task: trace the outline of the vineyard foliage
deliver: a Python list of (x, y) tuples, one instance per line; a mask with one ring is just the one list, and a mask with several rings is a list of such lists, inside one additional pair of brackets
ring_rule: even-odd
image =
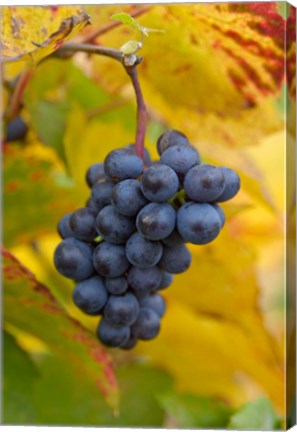
[[(271, 428), (279, 426), (279, 418), (284, 415), (284, 266), (285, 146), (294, 144), (295, 81), (294, 64), (295, 40), (294, 27), (295, 9), (275, 2), (155, 5), (4, 7), (2, 16), (3, 106), (5, 114), (3, 125), (3, 197), (4, 411), (4, 423), (45, 424), (202, 427)], [(142, 342), (130, 353), (104, 348), (95, 338), (96, 319), (86, 317), (73, 306), (71, 299), (73, 284), (57, 274), (52, 261), (53, 252), (59, 241), (55, 225), (64, 214), (84, 205), (88, 194), (84, 173), (92, 163), (102, 161), (109, 151), (133, 142), (136, 128), (136, 103), (129, 78), (121, 64), (109, 58), (79, 52), (67, 59), (56, 56), (63, 42), (87, 42), (118, 49), (129, 40), (142, 40), (143, 47), (138, 54), (143, 57), (138, 73), (149, 116), (146, 146), (156, 159), (156, 139), (167, 127), (181, 130), (199, 150), (203, 162), (229, 166), (238, 172), (242, 181), (241, 191), (231, 203), (222, 204), (227, 216), (226, 226), (216, 241), (206, 246), (190, 246), (193, 259), (191, 269), (179, 276), (165, 293), (167, 312), (159, 338), (151, 342)], [(7, 142), (4, 131), (16, 109), (30, 128), (22, 141)], [(142, 37), (136, 29), (124, 24), (111, 26), (113, 14), (122, 12), (134, 15), (143, 27), (162, 30)], [(17, 106), (18, 76), (25, 77), (21, 100)], [(294, 184), (287, 183), (287, 193), (294, 213)], [(284, 77), (284, 38), (287, 30), (287, 81)], [(284, 134), (286, 116), (288, 120), (287, 143)], [(94, 32), (101, 29), (100, 34), (94, 38)]]

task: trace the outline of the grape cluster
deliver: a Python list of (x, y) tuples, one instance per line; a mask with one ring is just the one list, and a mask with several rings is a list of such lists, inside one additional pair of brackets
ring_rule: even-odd
[(128, 349), (134, 347), (138, 340), (150, 340), (160, 332), (160, 321), (166, 310), (165, 302), (159, 291), (167, 288), (172, 283), (173, 275), (186, 271), (191, 263), (191, 254), (185, 243), (200, 245), (208, 243), (216, 238), (225, 222), (224, 212), (217, 203), (231, 199), (240, 189), (240, 179), (232, 169), (200, 163), (200, 155), (183, 133), (169, 129), (158, 138), (157, 147), (160, 159), (153, 163), (146, 149), (143, 162), (136, 154), (134, 145), (111, 151), (102, 163), (93, 164), (87, 171), (86, 180), (92, 192), (86, 206), (64, 216), (58, 225), (58, 231), (63, 240), (56, 249), (54, 259), (57, 270), (63, 275), (76, 281), (72, 301), (84, 312), (91, 315), (102, 315), (97, 331), (98, 339), (107, 346)]

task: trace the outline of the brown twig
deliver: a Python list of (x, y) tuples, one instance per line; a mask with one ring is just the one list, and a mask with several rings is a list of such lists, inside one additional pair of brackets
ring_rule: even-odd
[(24, 69), (22, 73), (20, 75), (16, 84), (15, 88), (13, 92), (10, 100), (8, 109), (5, 115), (5, 119), (8, 121), (16, 117), (17, 116), (21, 106), (24, 93), (28, 83), (34, 72), (34, 68), (29, 68), (31, 69)]
[[(95, 43), (96, 38), (97, 38), (102, 35), (119, 26), (123, 23), (119, 21), (114, 21), (95, 31), (89, 35), (88, 35), (80, 42), (87, 43)], [(131, 12), (130, 15), (131, 17), (135, 18), (142, 15), (151, 9), (152, 5), (148, 5), (141, 8), (140, 8), (134, 12)]]
[(63, 57), (67, 56), (76, 52), (84, 52), (94, 54), (98, 54), (112, 58), (117, 61), (122, 62), (123, 58), (123, 53), (119, 50), (107, 47), (81, 43), (70, 42), (62, 45), (58, 50), (53, 53), (56, 57)]
[(137, 105), (137, 122), (135, 144), (135, 150), (137, 155), (143, 159), (144, 159), (144, 141), (146, 129), (147, 119), (147, 113), (146, 108), (137, 73), (137, 66), (135, 65), (131, 67), (125, 67), (126, 71), (130, 77), (135, 92)]
[(99, 115), (103, 115), (109, 112), (114, 109), (118, 108), (126, 104), (127, 102), (126, 100), (122, 99), (116, 99), (104, 105), (99, 106), (88, 111), (87, 114), (87, 118), (90, 119), (94, 117)]

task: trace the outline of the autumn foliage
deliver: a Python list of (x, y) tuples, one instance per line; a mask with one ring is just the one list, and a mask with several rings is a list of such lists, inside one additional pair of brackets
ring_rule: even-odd
[[(285, 5), (285, 11), (278, 2), (227, 3), (159, 5), (4, 7), (2, 16), (3, 104), (3, 261), (4, 291), (4, 423), (45, 424), (202, 427), (275, 428), (286, 414), (284, 395), (285, 377), (284, 279), (285, 195), (291, 200), (290, 212), (295, 213), (294, 184), (285, 181), (285, 150), (294, 144), (296, 49), (295, 8)], [(107, 57), (79, 52), (61, 56), (59, 49), (70, 40), (119, 49), (126, 41), (142, 39), (136, 29), (110, 19), (117, 12), (126, 12), (144, 27), (163, 30), (143, 37), (143, 48), (136, 54), (143, 58), (138, 73), (148, 112), (148, 127), (145, 144), (152, 156), (156, 157), (156, 139), (167, 127), (181, 130), (199, 150), (204, 162), (229, 166), (238, 172), (242, 181), (241, 191), (235, 199), (222, 205), (227, 216), (226, 226), (216, 241), (206, 246), (190, 246), (194, 261), (187, 272), (177, 277), (166, 293), (167, 313), (159, 338), (151, 342), (142, 342), (130, 353), (105, 349), (95, 338), (96, 319), (84, 317), (71, 302), (72, 283), (57, 274), (52, 261), (53, 252), (59, 241), (55, 225), (64, 214), (84, 205), (88, 194), (84, 173), (92, 163), (103, 161), (108, 151), (134, 142), (136, 123), (134, 94), (129, 78), (120, 64)], [(6, 133), (9, 121), (20, 115), (29, 127), (24, 139), (8, 143)], [(18, 367), (18, 377), (12, 373)]]

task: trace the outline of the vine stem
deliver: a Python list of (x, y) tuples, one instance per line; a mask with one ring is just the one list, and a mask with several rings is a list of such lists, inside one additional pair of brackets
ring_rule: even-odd
[(122, 63), (123, 61), (123, 53), (119, 50), (112, 48), (97, 45), (81, 43), (74, 43), (76, 42), (71, 43), (69, 42), (64, 44), (55, 52), (52, 54), (56, 57), (66, 57), (73, 54), (75, 52), (84, 52), (92, 54), (97, 54), (109, 57)]
[(25, 69), (21, 74), (18, 80), (15, 88), (10, 100), (9, 104), (9, 108), (6, 114), (5, 115), (5, 119), (9, 121), (10, 120), (16, 117), (20, 109), (20, 108), (22, 101), (23, 96), (28, 83), (34, 72), (34, 68), (29, 68), (31, 69)]
[(125, 67), (126, 71), (130, 77), (135, 92), (137, 105), (137, 122), (135, 144), (135, 150), (137, 155), (143, 160), (144, 158), (144, 141), (146, 129), (147, 121), (147, 112), (137, 73), (137, 65), (130, 67)]

